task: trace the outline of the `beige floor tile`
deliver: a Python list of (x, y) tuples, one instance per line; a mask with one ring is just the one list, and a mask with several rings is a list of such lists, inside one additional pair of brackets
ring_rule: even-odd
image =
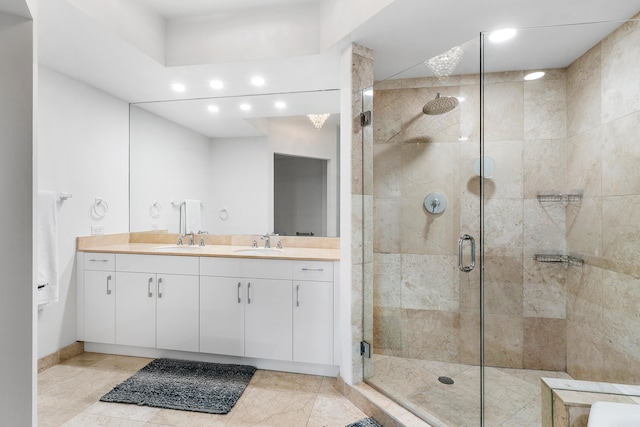
[(97, 415), (85, 413), (81, 413), (63, 425), (63, 427), (137, 427), (142, 427), (145, 422), (112, 417), (101, 415)]
[(349, 402), (339, 396), (318, 395), (315, 400), (315, 403), (306, 427), (342, 427), (366, 417), (364, 413), (355, 407)]
[(250, 387), (261, 388), (272, 390), (291, 391), (297, 391), (311, 393), (317, 393), (322, 385), (323, 377), (311, 375), (295, 374), (285, 372), (261, 370), (257, 370), (250, 383)]
[[(230, 414), (225, 415), (211, 414), (164, 409), (160, 409), (155, 416), (150, 419), (149, 423), (158, 425), (180, 427), (224, 427), (229, 420)], [(147, 427), (149, 424), (145, 424)]]
[(89, 414), (106, 416), (146, 422), (151, 420), (160, 410), (159, 408), (153, 408), (145, 406), (107, 402), (96, 402), (87, 408), (84, 412)]
[(314, 393), (295, 391), (267, 390), (260, 388), (254, 388), (246, 391), (246, 395), (237, 405), (226, 426), (233, 427), (257, 426), (264, 427), (296, 427), (305, 426), (312, 412), (316, 396)]

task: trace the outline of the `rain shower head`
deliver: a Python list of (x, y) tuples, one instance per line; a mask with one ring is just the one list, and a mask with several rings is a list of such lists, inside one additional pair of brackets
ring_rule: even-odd
[(450, 96), (441, 97), (440, 93), (438, 93), (435, 99), (428, 102), (424, 106), (422, 110), (424, 114), (431, 115), (440, 115), (451, 111), (457, 107), (459, 103), (458, 98)]

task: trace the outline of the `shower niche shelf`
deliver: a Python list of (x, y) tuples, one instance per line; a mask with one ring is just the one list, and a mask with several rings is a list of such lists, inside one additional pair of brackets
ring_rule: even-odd
[(575, 266), (582, 267), (584, 264), (584, 260), (580, 258), (573, 256), (569, 255), (553, 254), (534, 254), (534, 260), (538, 262), (549, 263), (559, 263), (570, 266)]
[(583, 197), (582, 193), (573, 193), (563, 194), (559, 193), (557, 194), (538, 194), (537, 197), (538, 201), (542, 203), (580, 203)]

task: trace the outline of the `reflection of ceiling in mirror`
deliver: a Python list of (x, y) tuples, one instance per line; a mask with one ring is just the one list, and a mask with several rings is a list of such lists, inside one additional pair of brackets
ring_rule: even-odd
[[(308, 114), (325, 113), (339, 114), (340, 106), (340, 90), (328, 90), (326, 91), (303, 92), (250, 96), (227, 97), (144, 103), (134, 105), (208, 137), (214, 138), (248, 136), (265, 136), (264, 132), (255, 125), (265, 119), (304, 116)], [(240, 104), (248, 104), (251, 108), (247, 110), (241, 110)], [(284, 107), (277, 108), (275, 103), (284, 103)], [(309, 121), (310, 126), (314, 125)]]

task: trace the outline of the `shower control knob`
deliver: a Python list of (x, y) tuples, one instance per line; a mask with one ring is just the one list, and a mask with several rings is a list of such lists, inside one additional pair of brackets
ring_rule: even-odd
[(436, 192), (429, 194), (424, 200), (423, 205), (426, 211), (432, 214), (440, 214), (445, 211), (447, 203), (446, 198), (443, 194)]

